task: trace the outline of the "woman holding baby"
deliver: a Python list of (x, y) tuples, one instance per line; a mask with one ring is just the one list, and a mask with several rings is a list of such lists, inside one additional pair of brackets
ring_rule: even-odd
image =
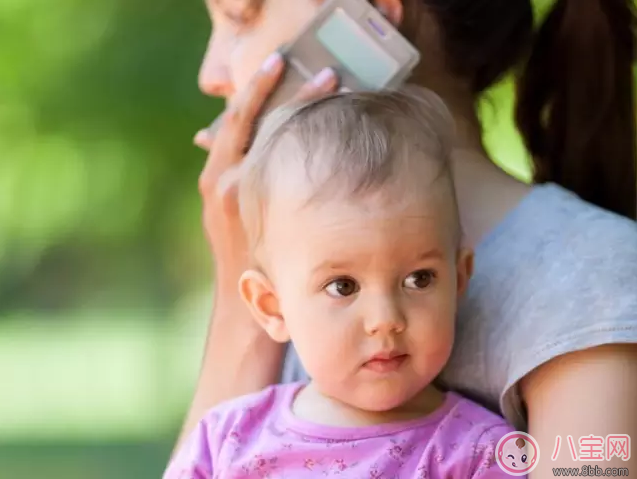
[[(631, 0), (557, 0), (537, 32), (533, 31), (534, 11), (530, 0), (378, 0), (373, 3), (421, 52), (422, 60), (409, 81), (439, 94), (452, 116), (457, 136), (449, 160), (462, 236), (458, 251), (473, 251), (474, 261), (455, 256), (456, 286), (459, 293), (454, 343), (437, 379), (442, 388), (460, 393), (504, 416), (513, 427), (531, 433), (544, 455), (531, 477), (552, 477), (551, 467), (578, 465), (564, 449), (555, 461), (550, 460), (557, 438), (628, 434), (637, 438), (637, 249), (634, 97), (633, 93), (634, 19)], [(204, 200), (204, 224), (216, 265), (216, 302), (197, 391), (183, 432), (186, 438), (209, 408), (280, 382), (291, 382), (308, 378), (294, 348), (285, 348), (286, 332), (262, 318), (278, 317), (275, 308), (256, 322), (253, 300), (272, 277), (255, 275), (247, 282), (245, 275), (254, 265), (250, 241), (240, 217), (238, 187), (220, 184), (221, 177), (242, 164), (252, 122), (285, 68), (284, 60), (272, 52), (295, 35), (321, 6), (318, 0), (209, 0), (208, 8), (215, 27), (200, 71), (199, 83), (202, 92), (229, 100), (222, 127), (214, 139), (202, 129), (195, 141), (210, 152), (199, 186)], [(521, 183), (492, 163), (483, 145), (475, 104), (479, 96), (513, 67), (523, 65), (517, 93), (516, 120), (533, 161), (535, 185)], [(328, 69), (300, 91), (298, 98), (310, 100), (335, 90), (339, 80)], [(408, 285), (430, 281), (429, 268), (415, 269), (404, 277)], [(627, 462), (615, 456), (603, 464), (637, 470), (635, 454)], [(358, 293), (358, 283), (338, 280), (335, 294)], [(463, 288), (463, 276), (472, 277)]]

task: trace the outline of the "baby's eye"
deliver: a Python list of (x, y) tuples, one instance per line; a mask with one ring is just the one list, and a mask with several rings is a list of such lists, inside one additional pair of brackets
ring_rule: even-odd
[(346, 297), (358, 292), (359, 287), (357, 283), (353, 280), (348, 278), (341, 278), (331, 282), (325, 286), (325, 290), (330, 296), (337, 297)]
[(522, 455), (521, 460), (524, 464), (525, 463), (527, 462), (527, 457), (526, 455)]
[(430, 270), (420, 270), (410, 274), (403, 282), (403, 286), (410, 289), (424, 289), (428, 287), (432, 282), (435, 278), (435, 273)]

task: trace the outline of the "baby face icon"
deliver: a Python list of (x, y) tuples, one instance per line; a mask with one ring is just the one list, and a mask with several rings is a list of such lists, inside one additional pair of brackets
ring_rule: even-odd
[(528, 459), (527, 442), (521, 437), (512, 441), (504, 442), (502, 462), (513, 469), (524, 469), (528, 467), (529, 463)]
[(498, 443), (496, 450), (496, 461), (501, 469), (512, 476), (519, 476), (526, 475), (535, 468), (539, 459), (539, 449), (537, 445), (537, 441), (531, 436), (525, 433), (519, 431), (515, 431), (503, 436)]

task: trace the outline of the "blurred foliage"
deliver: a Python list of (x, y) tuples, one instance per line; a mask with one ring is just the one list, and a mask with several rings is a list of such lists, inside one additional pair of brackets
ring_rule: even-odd
[(83, 2), (79, 0), (61, 0), (47, 7), (38, 1), (2, 0), (0, 7), (0, 227), (0, 312), (24, 308), (46, 310), (101, 306), (170, 306), (178, 294), (188, 291), (208, 273), (208, 263), (199, 226), (200, 209), (195, 182), (205, 156), (190, 145), (193, 133), (216, 115), (222, 103), (203, 99), (195, 87), (198, 63), (206, 43), (210, 25), (202, 2), (117, 0), (109, 2)]
[(49, 479), (157, 479), (161, 476), (172, 445), (168, 442), (147, 443), (131, 442), (123, 442), (118, 444), (100, 443), (87, 444), (83, 443), (37, 444), (18, 444), (0, 448), (0, 479), (31, 478), (41, 477)]
[[(205, 155), (192, 146), (191, 136), (219, 112), (221, 101), (205, 99), (196, 88), (197, 71), (210, 28), (203, 2), (115, 0), (109, 2), (0, 0), (0, 348), (0, 477), (96, 478), (159, 477), (184, 410), (197, 368), (209, 305), (210, 261), (200, 228), (200, 206), (196, 183)], [(196, 291), (204, 291), (206, 298), (198, 301)]]

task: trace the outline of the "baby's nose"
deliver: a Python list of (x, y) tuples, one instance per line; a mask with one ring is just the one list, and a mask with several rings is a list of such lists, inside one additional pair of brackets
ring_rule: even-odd
[(365, 321), (365, 330), (368, 335), (391, 334), (398, 334), (404, 331), (406, 327), (406, 320), (399, 303), (394, 297), (377, 297), (368, 308)]

